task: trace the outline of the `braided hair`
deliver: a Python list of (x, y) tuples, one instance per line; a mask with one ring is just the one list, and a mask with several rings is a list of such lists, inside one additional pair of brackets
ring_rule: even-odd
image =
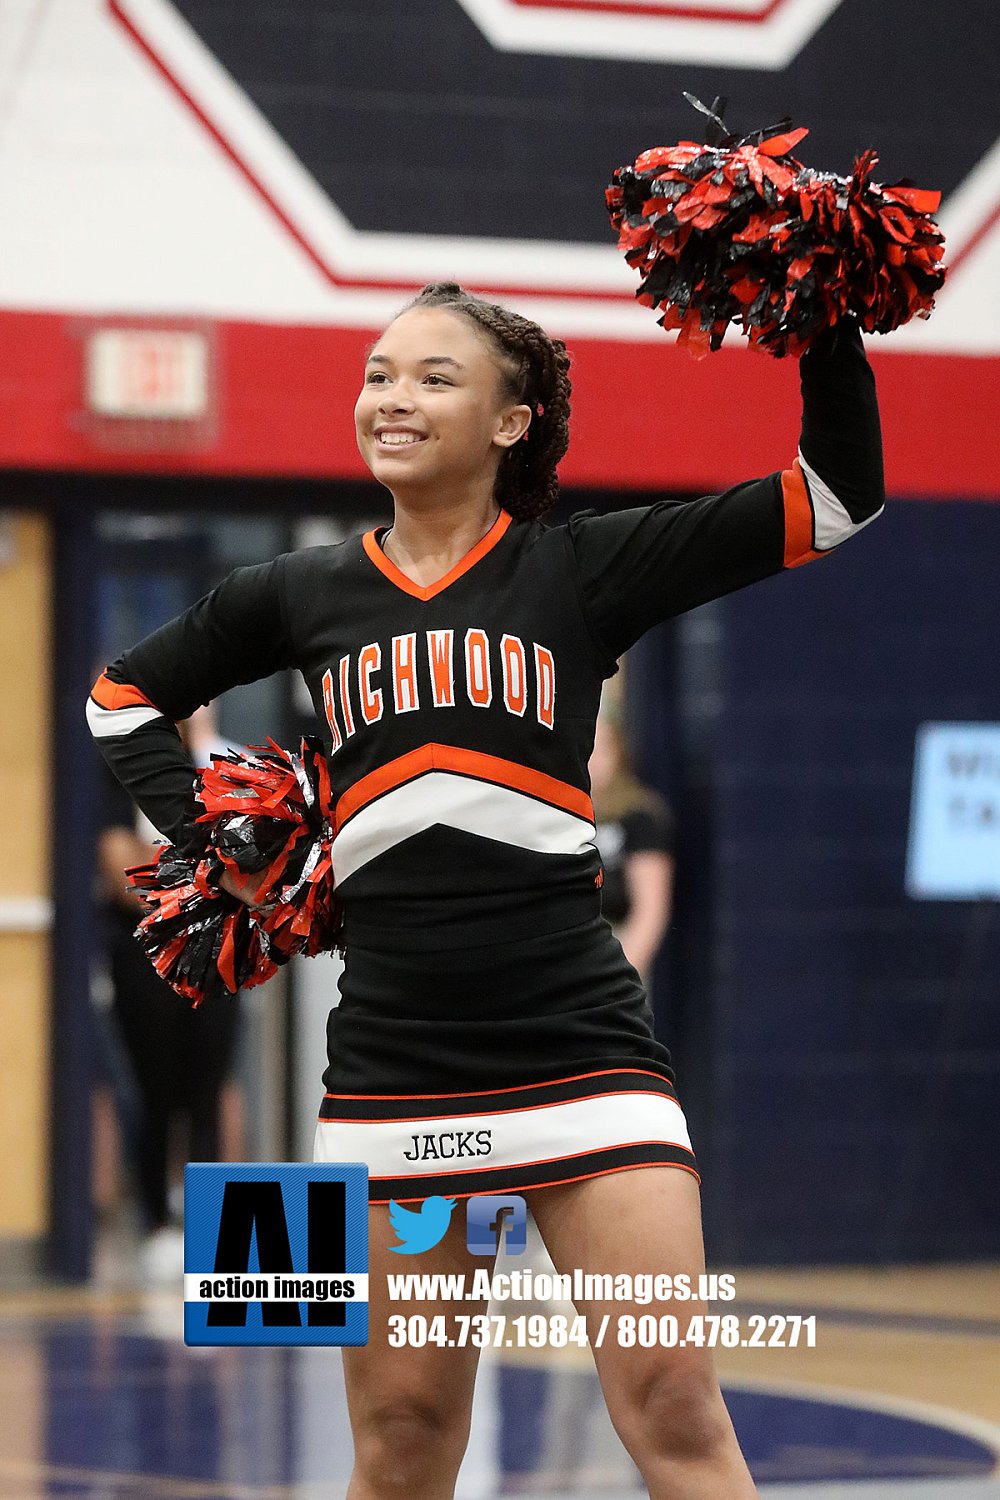
[(499, 464), (494, 492), (497, 502), (519, 521), (532, 521), (550, 510), (560, 496), (556, 467), (567, 450), (571, 387), (568, 356), (563, 341), (549, 336), (539, 325), (502, 306), (473, 296), (455, 282), (429, 283), (404, 310), (445, 307), (468, 318), (486, 332), (502, 356), (509, 399), (531, 407), (532, 416), (524, 437), (505, 450)]

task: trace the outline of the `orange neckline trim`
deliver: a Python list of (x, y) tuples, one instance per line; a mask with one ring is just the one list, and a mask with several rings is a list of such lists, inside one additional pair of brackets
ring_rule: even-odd
[(497, 544), (505, 534), (514, 518), (502, 507), (497, 518), (489, 530), (451, 570), (433, 584), (426, 586), (418, 585), (397, 567), (382, 550), (376, 538), (376, 527), (363, 535), (364, 550), (375, 565), (393, 584), (412, 596), (422, 600), (428, 600), (447, 588), (471, 568)]

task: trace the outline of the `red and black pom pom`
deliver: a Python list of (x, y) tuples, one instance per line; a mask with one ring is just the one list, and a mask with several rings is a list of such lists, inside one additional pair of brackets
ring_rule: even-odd
[[(186, 854), (171, 844), (163, 847), (154, 863), (125, 872), (147, 908), (136, 934), (159, 974), (178, 992), (200, 1005), (204, 1000), (263, 983), (295, 955), (342, 949), (342, 906), (335, 897), (331, 857), (333, 835), (328, 765), (319, 740), (306, 738), (297, 756), (273, 744), (215, 758), (196, 778), (196, 797), (206, 810), (197, 821), (207, 826), (207, 847), (201, 856)], [(258, 877), (254, 908), (221, 890), (217, 883), (225, 869)]]
[(680, 330), (678, 341), (698, 357), (720, 348), (728, 324), (738, 323), (752, 345), (778, 356), (801, 353), (822, 331), (853, 315), (867, 332), (889, 332), (916, 316), (927, 317), (944, 279), (944, 240), (932, 217), (941, 195), (902, 183), (885, 187), (871, 180), (877, 153), (865, 151), (847, 178), (806, 168), (791, 153), (808, 132), (787, 122), (740, 139), (726, 133), (716, 104), (712, 110), (686, 95), (712, 121), (709, 145), (687, 141), (642, 152), (633, 165), (619, 168), (606, 192), (607, 207), (627, 261), (643, 274), (636, 297), (647, 306), (662, 307), (661, 325)]

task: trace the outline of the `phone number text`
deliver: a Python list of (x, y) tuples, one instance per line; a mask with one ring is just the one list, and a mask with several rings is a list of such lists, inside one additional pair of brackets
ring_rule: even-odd
[[(669, 1314), (605, 1314), (595, 1328), (592, 1347), (600, 1348), (610, 1339), (621, 1347), (769, 1348), (816, 1347), (816, 1316), (751, 1314), (744, 1318), (731, 1314), (697, 1314), (687, 1318)], [(511, 1317), (502, 1314), (454, 1315), (389, 1315), (388, 1342), (391, 1347), (412, 1347), (541, 1348), (586, 1347), (590, 1342), (585, 1319), (580, 1315), (534, 1313)]]

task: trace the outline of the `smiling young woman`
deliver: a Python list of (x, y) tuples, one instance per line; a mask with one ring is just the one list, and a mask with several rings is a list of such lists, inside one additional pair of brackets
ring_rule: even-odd
[(566, 347), (517, 314), (466, 295), (455, 284), (432, 285), (393, 322), (371, 350), (355, 413), (359, 449), (375, 477), (394, 493), (397, 517), (382, 545), (385, 554), (419, 583), (431, 584), (444, 575), (484, 536), (504, 506), (515, 520), (528, 521), (550, 509), (559, 494), (555, 467), (567, 449), (570, 388)]
[[(883, 506), (880, 435), (873, 383), (856, 329), (849, 324), (801, 358), (803, 417), (800, 454), (785, 470), (690, 503), (663, 501), (602, 516), (586, 510), (556, 528), (540, 521), (559, 495), (556, 466), (567, 448), (570, 386), (565, 346), (519, 315), (446, 284), (429, 287), (388, 326), (370, 352), (356, 409), (357, 442), (373, 474), (394, 496), (393, 526), (233, 572), (208, 597), (109, 666), (89, 712), (108, 760), (157, 828), (176, 843), (196, 839), (190, 770), (173, 723), (228, 688), (290, 666), (302, 670), (326, 733), (335, 806), (334, 875), (344, 907), (345, 970), (328, 1028), (329, 1055), (315, 1158), (369, 1163), (371, 1191), (371, 1342), (343, 1354), (357, 1460), (349, 1500), (448, 1500), (465, 1450), (478, 1352), (474, 1347), (389, 1348), (390, 1202), (524, 1192), (559, 1271), (697, 1274), (703, 1270), (697, 1171), (667, 1052), (651, 1035), (643, 986), (600, 912), (602, 875), (587, 771), (602, 688), (623, 652), (657, 621), (825, 554), (873, 520)], [(612, 1419), (655, 1500), (743, 1500), (754, 1493), (705, 1348), (621, 1348), (612, 1337), (594, 1351)], [(468, 1253), (458, 1213), (440, 1244), (422, 1255), (421, 1272), (468, 1272), (484, 1262)], [(581, 1303), (592, 1333), (606, 1313), (677, 1312), (673, 1305), (642, 1309)]]

